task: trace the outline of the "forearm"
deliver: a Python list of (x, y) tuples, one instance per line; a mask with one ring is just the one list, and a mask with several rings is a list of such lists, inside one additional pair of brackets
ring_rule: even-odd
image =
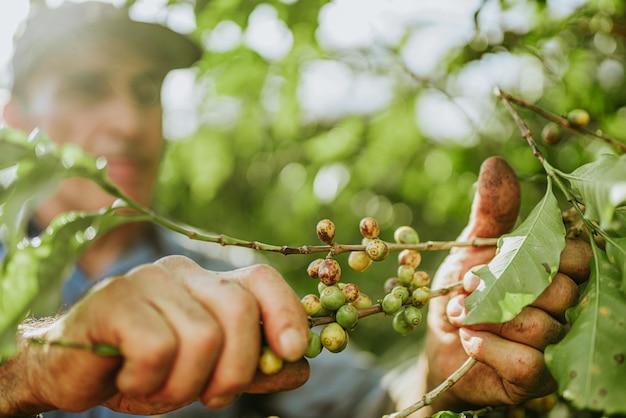
[(42, 369), (41, 359), (43, 348), (35, 347), (28, 343), (27, 339), (39, 332), (43, 327), (47, 326), (48, 322), (26, 325), (22, 328), (18, 337), (18, 349), (16, 354), (10, 359), (0, 366), (0, 418), (17, 417), (32, 417), (41, 412), (54, 409), (40, 400), (37, 395), (32, 383), (37, 381), (37, 372)]

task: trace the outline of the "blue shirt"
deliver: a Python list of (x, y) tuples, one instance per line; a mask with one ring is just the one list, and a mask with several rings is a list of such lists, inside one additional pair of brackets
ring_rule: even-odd
[[(198, 402), (178, 410), (161, 416), (169, 418), (263, 418), (273, 415), (283, 418), (346, 418), (350, 417), (367, 418), (378, 418), (393, 410), (387, 394), (381, 385), (382, 372), (374, 367), (360, 354), (350, 349), (337, 354), (330, 353), (325, 350), (317, 357), (309, 360), (311, 367), (311, 375), (308, 381), (301, 387), (291, 391), (265, 395), (244, 394), (231, 406), (218, 410), (209, 410)], [(193, 259), (205, 268), (213, 270), (227, 270), (233, 266), (221, 259), (210, 257), (203, 253), (191, 250), (182, 245), (178, 240), (180, 236), (169, 231), (156, 228), (151, 228), (142, 239), (128, 251), (100, 277), (91, 280), (77, 266), (62, 288), (62, 302), (64, 306), (71, 306), (95, 283), (104, 278), (125, 273), (139, 265), (153, 262), (162, 257), (175, 254), (185, 255)], [(104, 407), (96, 407), (80, 413), (72, 413), (61, 411), (52, 411), (44, 414), (44, 418), (121, 418), (138, 416), (119, 413)]]

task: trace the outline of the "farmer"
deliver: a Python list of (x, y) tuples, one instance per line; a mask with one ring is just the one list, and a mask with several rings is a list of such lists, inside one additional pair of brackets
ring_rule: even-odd
[[(480, 363), (431, 407), (418, 412), (423, 415), (442, 409), (459, 409), (488, 404), (512, 404), (552, 392), (556, 385), (544, 365), (543, 349), (563, 336), (563, 312), (576, 300), (576, 283), (561, 273), (540, 298), (506, 326), (461, 327), (464, 297), (476, 287), (478, 280), (469, 273), (464, 291), (431, 301), (425, 351), (417, 353), (414, 365), (388, 379), (349, 353), (323, 355), (307, 363), (302, 357), (307, 345), (307, 321), (298, 297), (271, 266), (259, 265), (233, 270), (224, 262), (190, 253), (165, 232), (150, 224), (139, 222), (114, 229), (88, 247), (62, 289), (64, 309), (58, 317), (30, 320), (22, 326), (18, 354), (0, 367), (0, 417), (28, 417), (43, 412), (46, 417), (120, 417), (124, 414), (199, 417), (377, 417), (411, 403), (443, 380), (470, 355)], [(191, 66), (203, 53), (193, 41), (160, 25), (131, 21), (125, 11), (103, 3), (85, 2), (78, 4), (66, 3), (55, 9), (36, 6), (24, 30), (16, 39), (13, 68), (12, 96), (2, 115), (7, 124), (23, 130), (41, 129), (58, 143), (73, 143), (98, 156), (106, 157), (108, 174), (131, 198), (150, 206), (163, 149), (160, 94), (162, 81), (170, 70)], [(494, 157), (484, 164), (472, 215), (463, 237), (496, 237), (511, 229), (518, 214), (519, 190), (515, 177), (506, 163)], [(66, 211), (93, 210), (112, 204), (112, 198), (90, 182), (71, 178), (38, 207), (30, 225), (34, 234), (46, 227), (55, 216)], [(494, 248), (456, 249), (442, 266), (435, 279), (434, 287), (460, 279), (470, 267), (490, 261)], [(267, 342), (279, 356), (291, 362), (278, 374), (267, 378), (256, 373), (260, 349), (260, 322)], [(101, 356), (86, 350), (28, 344), (31, 337), (85, 344), (105, 343), (121, 348), (122, 356)]]

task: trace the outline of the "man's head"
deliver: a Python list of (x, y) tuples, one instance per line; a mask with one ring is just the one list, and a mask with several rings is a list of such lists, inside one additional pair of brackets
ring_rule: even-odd
[[(200, 57), (200, 48), (189, 39), (162, 26), (131, 21), (125, 11), (99, 2), (67, 3), (57, 9), (34, 9), (23, 31), (16, 39), (13, 63), (14, 79), (12, 99), (4, 109), (4, 118), (10, 125), (28, 131), (38, 127), (58, 143), (76, 143), (93, 154), (107, 158), (109, 176), (127, 193), (143, 204), (150, 204), (162, 149), (160, 89), (162, 82), (168, 71), (189, 66)], [(43, 207), (40, 221), (44, 223), (60, 212), (71, 210), (93, 210), (111, 203), (111, 198), (93, 185), (81, 180), (71, 180)]]

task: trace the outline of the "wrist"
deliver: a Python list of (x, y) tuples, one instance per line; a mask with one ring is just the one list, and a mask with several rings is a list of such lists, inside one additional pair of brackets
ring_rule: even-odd
[(41, 370), (45, 370), (42, 354), (43, 348), (34, 346), (28, 342), (34, 335), (35, 330), (24, 326), (19, 332), (17, 353), (10, 359), (0, 366), (0, 418), (28, 418), (37, 417), (40, 413), (54, 409), (38, 396), (37, 385), (32, 383), (41, 381), (39, 374)]

